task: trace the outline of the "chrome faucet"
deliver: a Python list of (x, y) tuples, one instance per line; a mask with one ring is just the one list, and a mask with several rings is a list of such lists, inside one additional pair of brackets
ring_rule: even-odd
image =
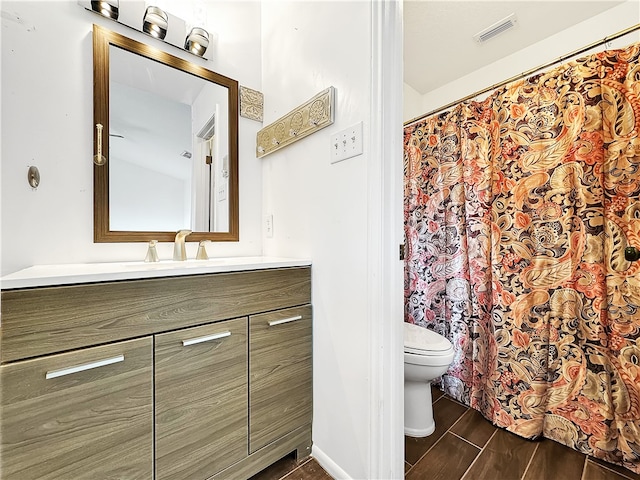
[(185, 237), (192, 233), (192, 231), (184, 229), (178, 231), (175, 238), (174, 244), (173, 261), (184, 261), (187, 259), (185, 245)]

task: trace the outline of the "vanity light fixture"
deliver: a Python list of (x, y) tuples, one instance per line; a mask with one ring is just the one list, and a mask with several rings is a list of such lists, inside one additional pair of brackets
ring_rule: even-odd
[(209, 35), (207, 31), (202, 28), (194, 27), (187, 36), (185, 40), (184, 48), (194, 54), (203, 57), (206, 50), (209, 44)]
[(112, 19), (117, 21), (119, 14), (119, 0), (91, 0), (91, 9), (96, 12), (104, 16)]
[(143, 31), (148, 34), (156, 38), (164, 39), (167, 33), (168, 23), (168, 14), (158, 7), (153, 6), (149, 6), (146, 10), (143, 21)]

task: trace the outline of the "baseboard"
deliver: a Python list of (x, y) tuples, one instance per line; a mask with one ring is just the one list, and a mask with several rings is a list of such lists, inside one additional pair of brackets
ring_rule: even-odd
[(312, 455), (324, 470), (336, 480), (351, 480), (351, 477), (327, 455), (319, 448), (314, 444), (312, 448)]

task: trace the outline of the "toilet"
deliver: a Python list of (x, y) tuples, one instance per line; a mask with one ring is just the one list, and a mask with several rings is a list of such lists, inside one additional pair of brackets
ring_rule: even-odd
[(405, 322), (404, 328), (404, 431), (406, 436), (417, 437), (424, 437), (433, 433), (435, 429), (433, 414), (431, 390), (431, 382), (446, 372), (454, 357), (454, 351), (452, 343), (441, 335), (431, 330)]

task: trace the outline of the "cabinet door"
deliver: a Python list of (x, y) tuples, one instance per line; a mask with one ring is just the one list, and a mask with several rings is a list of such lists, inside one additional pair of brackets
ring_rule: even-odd
[(306, 306), (257, 315), (250, 317), (250, 351), (249, 355), (250, 387), (250, 454), (298, 427), (312, 423), (312, 323), (311, 306)]
[(156, 444), (156, 479), (205, 479), (247, 456), (248, 419), (247, 380), (247, 317), (158, 335), (155, 340)]
[(0, 419), (2, 430), (0, 449), (0, 471), (3, 479), (37, 480), (50, 479), (149, 479), (153, 472), (153, 417), (152, 336), (140, 339), (18, 362), (0, 367), (0, 381), (2, 396)]

